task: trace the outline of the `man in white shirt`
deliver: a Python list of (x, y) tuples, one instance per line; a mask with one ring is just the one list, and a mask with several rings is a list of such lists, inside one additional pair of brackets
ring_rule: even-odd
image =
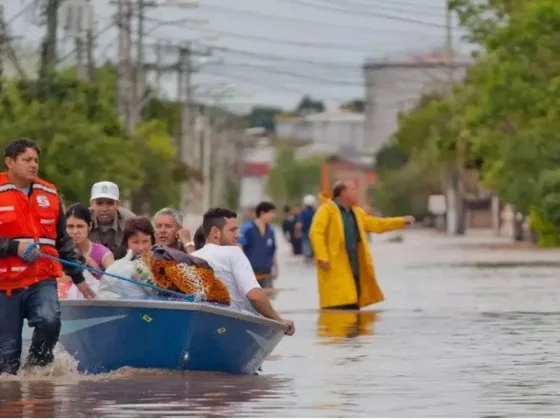
[(206, 260), (213, 269), (216, 276), (224, 282), (230, 294), (232, 308), (239, 310), (245, 309), (247, 302), (260, 314), (267, 318), (283, 323), (287, 328), (286, 335), (294, 335), (295, 329), (293, 321), (282, 319), (273, 308), (268, 297), (257, 281), (249, 261), (242, 250), (238, 245), (239, 231), (237, 220), (237, 214), (231, 210), (219, 208), (212, 208), (205, 213), (203, 219), (203, 228), (206, 239), (206, 246), (190, 254)]

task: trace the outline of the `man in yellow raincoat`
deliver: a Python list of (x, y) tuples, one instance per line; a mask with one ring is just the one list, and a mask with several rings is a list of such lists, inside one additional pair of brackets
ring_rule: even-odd
[(322, 196), (323, 201), (314, 216), (310, 231), (310, 238), (318, 268), (318, 281), (321, 309), (358, 309), (365, 306), (383, 301), (384, 297), (375, 277), (373, 262), (367, 239), (367, 233), (381, 233), (403, 228), (415, 222), (413, 216), (381, 218), (368, 215), (358, 204), (358, 190), (352, 181), (338, 181), (333, 188), (332, 200)]

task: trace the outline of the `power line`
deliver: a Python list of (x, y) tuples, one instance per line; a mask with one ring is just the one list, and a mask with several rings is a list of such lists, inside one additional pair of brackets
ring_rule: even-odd
[(307, 83), (311, 83), (345, 86), (363, 87), (363, 83), (359, 81), (351, 81), (331, 79), (315, 74), (306, 74), (282, 69), (272, 66), (261, 65), (237, 62), (226, 62), (223, 64), (243, 68), (258, 69), (269, 73), (273, 73), (295, 77), (307, 80)]
[[(443, 19), (445, 15), (445, 9), (442, 7), (437, 9), (437, 11), (433, 10), (427, 10), (423, 7), (419, 10), (415, 10), (405, 9), (401, 7), (392, 7), (396, 5), (403, 4), (402, 2), (392, 1), (390, 2), (390, 6), (383, 2), (379, 3), (375, 3), (374, 0), (371, 0), (367, 3), (358, 2), (349, 0), (315, 0), (317, 1), (321, 1), (328, 4), (340, 6), (346, 5), (349, 10), (364, 12), (370, 12), (373, 10), (385, 10), (402, 13), (408, 13), (416, 15), (422, 15), (431, 17), (435, 17)], [(404, 3), (404, 5), (412, 5), (409, 3)], [(321, 6), (324, 4), (322, 3), (317, 6)]]
[(335, 8), (330, 6), (312, 3), (308, 3), (302, 0), (286, 0), (292, 3), (301, 5), (312, 8), (326, 10), (334, 12), (360, 16), (369, 16), (377, 18), (381, 18), (389, 20), (398, 21), (421, 25), (445, 29), (446, 25), (433, 22), (428, 22), (412, 18), (405, 17), (371, 12), (366, 13), (366, 11), (355, 11), (347, 9)]
[[(279, 16), (251, 10), (231, 8), (222, 6), (204, 4), (204, 8), (212, 9), (220, 11), (224, 11), (229, 13), (245, 15), (252, 15), (271, 20), (289, 21), (293, 23), (298, 22), (308, 25), (313, 25), (334, 28), (341, 28), (352, 29), (358, 31), (371, 31), (372, 27), (353, 25), (346, 25), (342, 24), (328, 23), (305, 19), (295, 16)], [(423, 23), (424, 25), (444, 29), (445, 25), (440, 25), (422, 21), (417, 21)], [(403, 20), (402, 18), (394, 17), (398, 20)], [(336, 12), (341, 12), (341, 10), (335, 9)], [(382, 15), (377, 17), (383, 17)]]
[(413, 2), (401, 0), (365, 0), (365, 3), (361, 1), (357, 0), (321, 0), (330, 3), (339, 3), (343, 2), (348, 4), (361, 5), (363, 6), (380, 4), (385, 5), (385, 2), (394, 5), (400, 5), (410, 7), (410, 6), (419, 8), (423, 10), (430, 9), (434, 11), (435, 14), (437, 11), (441, 12), (442, 17), (445, 13), (445, 7), (428, 4), (420, 4), (417, 2)]

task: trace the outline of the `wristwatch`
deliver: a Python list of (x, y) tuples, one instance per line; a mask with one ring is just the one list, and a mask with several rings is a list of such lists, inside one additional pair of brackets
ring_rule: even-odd
[(194, 242), (191, 241), (185, 244), (184, 245), (185, 250), (186, 250), (190, 247), (196, 248), (195, 247), (195, 246)]

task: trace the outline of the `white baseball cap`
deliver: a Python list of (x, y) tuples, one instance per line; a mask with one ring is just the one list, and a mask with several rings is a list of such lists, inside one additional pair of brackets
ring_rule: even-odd
[(119, 187), (115, 183), (107, 181), (96, 182), (92, 187), (91, 192), (91, 196), (90, 201), (93, 200), (103, 198), (109, 199), (117, 201), (119, 200)]
[(312, 195), (306, 195), (303, 199), (302, 201), (303, 205), (308, 206), (315, 206), (316, 202), (316, 198)]

